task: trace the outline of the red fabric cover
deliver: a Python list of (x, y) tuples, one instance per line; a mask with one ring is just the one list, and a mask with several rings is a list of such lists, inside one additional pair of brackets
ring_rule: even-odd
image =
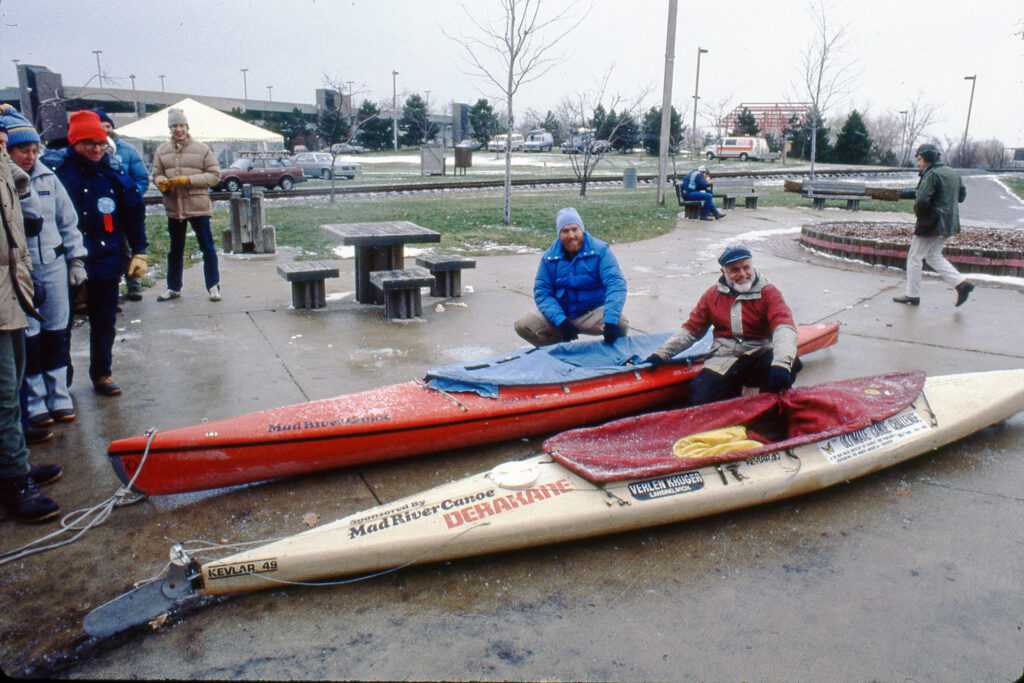
[[(742, 459), (859, 430), (899, 412), (920, 395), (925, 379), (924, 372), (908, 372), (858, 378), (792, 389), (781, 394), (764, 393), (683, 409), (652, 413), (613, 421), (601, 426), (567, 431), (545, 440), (543, 449), (567, 468), (592, 481), (615, 481), (668, 474), (705, 465)], [(722, 427), (751, 424), (763, 419), (776, 417), (784, 420), (788, 438), (754, 449), (726, 454), (717, 458), (677, 458), (672, 451), (672, 445), (683, 436)]]

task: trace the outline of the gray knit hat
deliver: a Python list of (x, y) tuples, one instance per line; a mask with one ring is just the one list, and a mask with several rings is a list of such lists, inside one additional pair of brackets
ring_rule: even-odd
[(178, 108), (172, 108), (168, 110), (168, 127), (180, 124), (188, 126), (188, 121), (183, 111)]
[(560, 234), (561, 229), (567, 225), (574, 224), (579, 225), (581, 229), (585, 229), (581, 218), (576, 209), (569, 207), (559, 210), (556, 216), (556, 232)]

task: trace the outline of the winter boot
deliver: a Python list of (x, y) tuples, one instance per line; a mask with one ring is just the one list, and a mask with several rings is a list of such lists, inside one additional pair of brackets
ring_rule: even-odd
[(59, 513), (59, 506), (43, 493), (39, 489), (30, 475), (25, 475), (18, 477), (10, 477), (0, 478), (0, 503), (7, 515), (18, 521), (34, 523), (43, 522), (56, 517)]

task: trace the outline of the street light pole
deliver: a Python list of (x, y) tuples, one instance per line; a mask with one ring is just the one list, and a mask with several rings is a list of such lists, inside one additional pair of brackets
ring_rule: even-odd
[(968, 111), (965, 126), (965, 130), (960, 151), (960, 167), (963, 168), (964, 158), (964, 152), (966, 145), (967, 138), (970, 119), (973, 102), (973, 98), (976, 82), (976, 75), (969, 76), (965, 76), (963, 80), (971, 80), (972, 84)]
[(272, 85), (268, 85), (267, 87), (266, 85), (268, 92), (268, 101), (272, 101), (272, 90), (273, 86)]
[(394, 150), (396, 153), (398, 149), (397, 130), (397, 99), (396, 78), (399, 72), (393, 70), (393, 144)]
[(99, 56), (102, 52), (102, 50), (93, 50), (92, 52), (96, 55), (98, 83), (99, 87), (103, 88), (102, 73), (100, 63), (100, 58)]
[(247, 104), (247, 74), (248, 68), (240, 68), (243, 76), (243, 99)]
[(160, 78), (161, 84), (161, 92), (165, 92), (164, 82), (165, 76), (166, 75), (159, 75), (158, 77)]
[(697, 55), (696, 74), (693, 114), (693, 119), (691, 133), (694, 149), (694, 157), (699, 156), (699, 149), (696, 138), (696, 125), (697, 111), (699, 96), (699, 78), (701, 54), (709, 52), (708, 50), (698, 47)]
[(901, 131), (899, 166), (903, 166), (906, 162), (907, 152), (906, 147), (909, 142), (906, 138), (906, 125), (908, 110), (902, 110), (899, 112), (903, 117), (903, 121)]

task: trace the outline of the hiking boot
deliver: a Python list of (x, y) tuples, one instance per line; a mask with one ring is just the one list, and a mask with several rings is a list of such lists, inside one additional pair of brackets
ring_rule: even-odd
[(33, 427), (45, 427), (53, 424), (54, 420), (50, 413), (46, 412), (28, 418), (28, 424)]
[(221, 294), (219, 285), (215, 285), (209, 288), (209, 295), (210, 301), (216, 302), (221, 300)]
[(37, 427), (29, 426), (24, 429), (24, 437), (27, 444), (37, 444), (45, 442), (53, 438), (54, 436), (53, 432), (48, 427)]
[(920, 297), (901, 296), (899, 297), (894, 297), (893, 301), (897, 303), (913, 306), (918, 306), (920, 303)]
[(957, 300), (955, 306), (958, 307), (967, 301), (969, 295), (975, 287), (973, 284), (965, 280), (957, 285), (955, 288), (957, 292)]
[(168, 289), (163, 293), (157, 296), (157, 301), (161, 302), (182, 297), (180, 291)]
[(0, 478), (0, 504), (9, 516), (18, 521), (34, 523), (43, 522), (56, 517), (59, 513), (59, 506), (43, 493), (39, 489), (30, 475), (25, 475), (18, 477), (10, 477)]
[(136, 302), (140, 301), (144, 298), (140, 289), (129, 289), (126, 293), (125, 298), (130, 301)]
[(51, 415), (56, 422), (66, 422), (73, 421), (76, 417), (76, 411), (72, 408), (66, 408), (62, 409), (57, 409), (51, 412)]
[(116, 384), (110, 376), (96, 378), (93, 383), (95, 391), (99, 394), (106, 396), (115, 396), (121, 394), (122, 392), (121, 388)]
[(710, 215), (703, 215), (699, 217), (699, 220), (706, 221), (713, 221), (717, 219), (715, 218)]
[(44, 464), (40, 465), (35, 465), (31, 466), (29, 475), (38, 486), (47, 485), (59, 479), (62, 475), (62, 467), (56, 464)]
[(724, 218), (727, 214), (724, 212), (717, 212), (715, 215), (715, 220)]

